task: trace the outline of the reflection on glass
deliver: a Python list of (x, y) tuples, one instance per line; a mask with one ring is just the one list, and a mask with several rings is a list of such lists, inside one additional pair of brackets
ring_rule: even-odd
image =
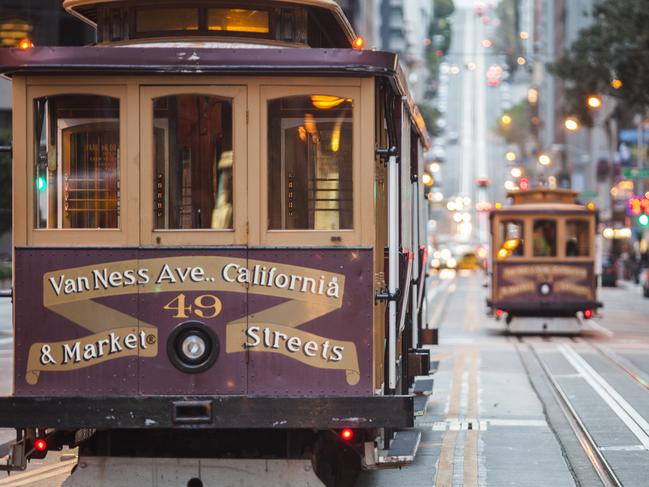
[(36, 99), (34, 103), (35, 139), (34, 183), (35, 195), (35, 227), (52, 229), (61, 228), (119, 228), (119, 99), (93, 95), (60, 95)]
[(136, 15), (136, 31), (141, 33), (191, 30), (198, 30), (198, 8), (157, 8), (155, 9), (138, 9)]
[(207, 19), (208, 30), (213, 31), (243, 32), (250, 33), (269, 33), (270, 26), (269, 23), (269, 15), (268, 11), (232, 8), (209, 8)]
[(500, 223), (501, 228), (500, 232), (502, 245), (498, 252), (498, 258), (503, 259), (512, 256), (523, 256), (524, 252), (523, 225), (523, 221), (514, 220), (509, 221), (504, 221)]
[(566, 243), (565, 252), (567, 257), (580, 257), (589, 256), (590, 252), (590, 241), (589, 222), (585, 220), (568, 220), (566, 223)]
[(155, 206), (155, 229), (233, 229), (233, 208), (232, 203), (233, 179), (232, 114), (232, 100), (204, 95), (177, 95), (154, 99), (154, 150), (155, 172), (154, 192)]
[(268, 142), (269, 186), (268, 194), (269, 230), (293, 229), (312, 230), (353, 229), (353, 188), (352, 179), (353, 157), (353, 123), (352, 114), (353, 100), (319, 94), (311, 96), (291, 96), (270, 101), (268, 108)]
[(556, 256), (556, 220), (535, 220), (533, 228), (533, 255), (536, 257), (543, 257)]

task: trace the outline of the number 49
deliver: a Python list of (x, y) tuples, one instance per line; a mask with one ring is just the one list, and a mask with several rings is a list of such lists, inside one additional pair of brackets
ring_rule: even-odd
[(220, 299), (213, 295), (206, 294), (198, 296), (193, 300), (193, 304), (187, 304), (186, 294), (179, 294), (162, 308), (166, 310), (175, 312), (174, 318), (187, 319), (191, 313), (201, 318), (213, 318), (220, 314), (222, 307)]

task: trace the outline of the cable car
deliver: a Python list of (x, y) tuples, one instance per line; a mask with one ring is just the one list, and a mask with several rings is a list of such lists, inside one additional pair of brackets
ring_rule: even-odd
[[(75, 470), (69, 485), (81, 485), (100, 470), (119, 471), (121, 457), (229, 459), (213, 468), (258, 458), (305, 462), (302, 475), (314, 472), (325, 485), (345, 485), (360, 467), (400, 466), (404, 460), (389, 454), (391, 441), (414, 423), (408, 358), (416, 356), (423, 316), (424, 242), (423, 152), (428, 146), (424, 122), (412, 100), (396, 54), (366, 50), (333, 0), (222, 1), (64, 0), (66, 10), (97, 28), (97, 45), (86, 47), (31, 47), (1, 50), (0, 71), (13, 82), (13, 308), (15, 347), (14, 393), (0, 400), (0, 427), (17, 428), (17, 441), (6, 469), (24, 469), (26, 460), (43, 454), (44, 447), (78, 446), (87, 468)], [(243, 476), (254, 478), (254, 467), (236, 465)], [(203, 467), (201, 481), (208, 481), (209, 469)]]
[(490, 214), (491, 242), (490, 296), (487, 302), (490, 311), (497, 319), (504, 318), (510, 331), (572, 333), (579, 332), (582, 319), (590, 319), (601, 304), (597, 299), (598, 277), (596, 228), (597, 224), (597, 212), (592, 204), (584, 205), (576, 203), (577, 192), (562, 189), (536, 188), (525, 191), (515, 191), (507, 194), (512, 201), (511, 205), (493, 209)]

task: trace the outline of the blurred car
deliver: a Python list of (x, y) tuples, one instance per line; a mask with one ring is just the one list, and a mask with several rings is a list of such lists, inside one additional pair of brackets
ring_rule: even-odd
[(616, 259), (609, 255), (607, 255), (602, 257), (602, 265), (601, 286), (614, 287), (617, 285), (618, 268)]
[(463, 254), (457, 262), (457, 268), (467, 270), (477, 270), (480, 266), (480, 260), (474, 252), (468, 252)]
[(457, 259), (454, 257), (449, 249), (441, 249), (441, 250), (433, 252), (430, 265), (431, 269), (435, 270), (448, 269), (455, 269), (457, 266)]
[(643, 293), (643, 296), (649, 298), (649, 267), (647, 267), (642, 270), (640, 277), (640, 281), (642, 286)]

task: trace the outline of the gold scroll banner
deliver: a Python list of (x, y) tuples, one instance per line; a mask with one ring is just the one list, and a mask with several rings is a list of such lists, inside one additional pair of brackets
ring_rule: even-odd
[(68, 371), (87, 367), (118, 358), (138, 356), (143, 357), (156, 357), (158, 350), (158, 344), (157, 327), (121, 327), (90, 335), (83, 338), (50, 343), (35, 343), (31, 345), (29, 352), (25, 379), (28, 384), (33, 385), (37, 383), (41, 371)]
[(291, 327), (274, 324), (259, 324), (250, 326), (245, 323), (234, 323), (227, 326), (226, 353), (235, 353), (243, 351), (276, 353), (299, 361), (312, 367), (323, 369), (345, 370), (347, 383), (352, 386), (358, 383), (360, 379), (360, 372), (356, 347), (353, 342), (329, 339), (307, 332), (295, 329)]
[[(243, 323), (267, 323), (281, 327), (294, 328), (343, 307), (345, 275), (309, 268), (262, 261), (216, 256), (180, 256), (174, 257), (109, 262), (48, 272), (43, 277), (44, 292), (43, 299), (44, 306), (94, 334), (83, 339), (84, 343), (96, 341), (96, 337), (124, 327), (152, 330), (157, 337), (157, 328), (128, 314), (94, 301), (99, 298), (150, 293), (203, 291), (208, 292), (220, 291), (277, 297), (289, 300), (280, 304), (234, 320), (227, 324), (226, 330), (237, 329)], [(58, 344), (33, 344), (30, 350), (28, 376), (36, 383), (40, 370), (71, 370), (79, 367), (74, 364), (42, 364), (39, 350), (44, 345), (54, 346)], [(346, 350), (355, 355), (350, 360), (358, 370), (356, 348), (347, 346)], [(121, 354), (103, 357), (101, 362), (126, 355)], [(236, 353), (245, 351), (240, 347), (227, 353)], [(316, 361), (308, 360), (309, 365), (318, 366)], [(68, 342), (59, 342), (61, 347)]]
[[(511, 282), (511, 285), (503, 285), (499, 287), (498, 296), (501, 300), (526, 293), (536, 293), (536, 288), (537, 282), (542, 282), (547, 281), (554, 285), (554, 292), (562, 292), (571, 293), (587, 299), (592, 299), (592, 291), (590, 287), (576, 282), (587, 279), (587, 271), (584, 267), (553, 265), (538, 265), (521, 265), (508, 267), (503, 270), (503, 278)], [(557, 281), (558, 277), (562, 279)]]

